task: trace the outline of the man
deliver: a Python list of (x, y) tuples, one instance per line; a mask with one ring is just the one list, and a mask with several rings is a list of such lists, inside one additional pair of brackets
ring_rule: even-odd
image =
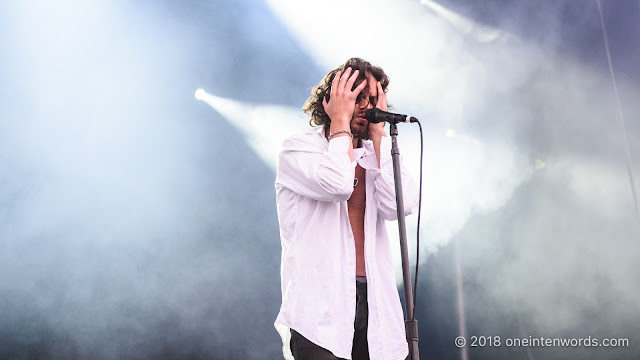
[[(397, 219), (390, 138), (385, 135), (384, 124), (369, 123), (364, 117), (365, 111), (373, 107), (387, 111), (386, 89), (389, 81), (383, 70), (361, 59), (353, 58), (328, 74), (314, 89), (303, 110), (311, 116), (310, 123), (316, 127), (285, 140), (277, 163), (276, 191), (282, 250), (281, 277), (282, 304), (275, 325), (282, 338), (284, 358), (298, 360), (351, 359), (396, 360), (405, 358), (408, 353), (402, 310), (395, 283), (395, 275), (384, 221)], [(409, 214), (418, 207), (418, 186), (402, 167), (405, 212)]]

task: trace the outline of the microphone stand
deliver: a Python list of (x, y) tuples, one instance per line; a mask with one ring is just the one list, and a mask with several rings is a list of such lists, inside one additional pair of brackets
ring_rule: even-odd
[(397, 143), (397, 138), (398, 132), (396, 122), (388, 121), (390, 125), (390, 133), (392, 141), (392, 147), (391, 152), (393, 165), (397, 211), (400, 241), (405, 299), (405, 326), (406, 334), (409, 350), (409, 360), (419, 360), (418, 337), (418, 327), (417, 320), (414, 319), (414, 308), (411, 279), (410, 267), (408, 253), (406, 229), (401, 178), (400, 155), (399, 149)]

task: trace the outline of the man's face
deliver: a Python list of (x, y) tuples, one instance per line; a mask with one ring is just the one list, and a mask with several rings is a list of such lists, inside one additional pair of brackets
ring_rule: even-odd
[(371, 74), (368, 78), (368, 83), (366, 88), (359, 95), (356, 101), (354, 111), (350, 125), (351, 131), (354, 137), (367, 139), (369, 136), (369, 122), (364, 117), (366, 110), (375, 107), (377, 102), (377, 81)]

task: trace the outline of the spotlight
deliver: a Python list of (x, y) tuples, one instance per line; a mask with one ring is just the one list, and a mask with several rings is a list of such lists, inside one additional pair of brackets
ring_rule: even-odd
[(203, 100), (206, 94), (206, 92), (201, 88), (200, 88), (196, 90), (194, 94), (196, 99), (199, 100)]

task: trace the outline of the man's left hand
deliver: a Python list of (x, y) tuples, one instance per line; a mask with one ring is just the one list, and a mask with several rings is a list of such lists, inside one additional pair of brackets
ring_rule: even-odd
[[(376, 124), (372, 123), (369, 124), (369, 134), (372, 140), (373, 141), (380, 140), (382, 136), (387, 136), (387, 135), (384, 129), (384, 121)], [(387, 99), (386, 94), (382, 88), (380, 81), (376, 82), (377, 90), (377, 99), (378, 97), (377, 104), (374, 106), (385, 112), (388, 110), (387, 105)]]

